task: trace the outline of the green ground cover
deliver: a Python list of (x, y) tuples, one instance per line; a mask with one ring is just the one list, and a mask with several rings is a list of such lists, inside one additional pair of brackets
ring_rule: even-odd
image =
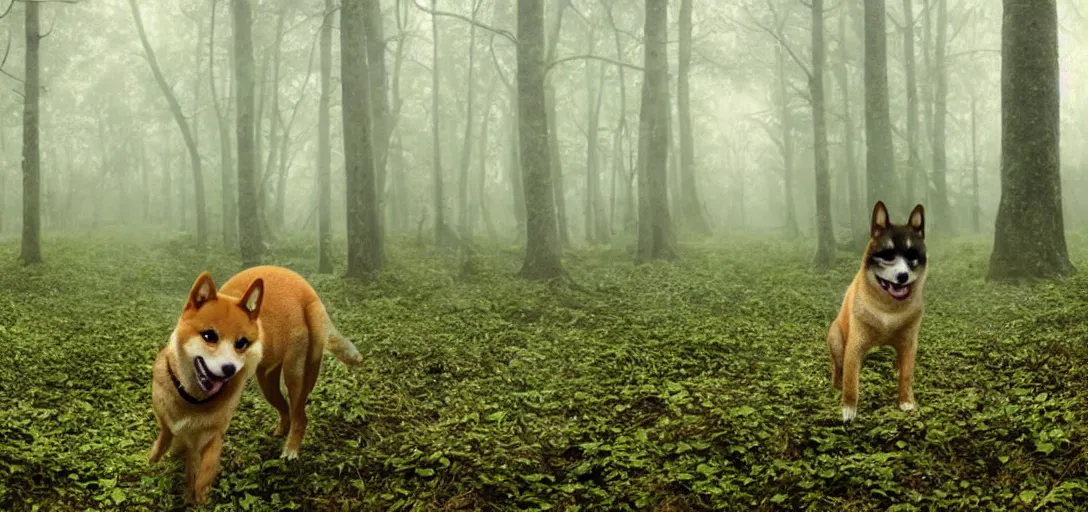
[[(811, 250), (779, 242), (749, 240), (685, 247), (683, 261), (635, 267), (623, 250), (577, 250), (564, 259), (579, 288), (529, 283), (512, 278), (521, 260), (515, 248), (492, 248), (469, 264), (448, 262), (406, 244), (391, 244), (388, 269), (377, 285), (315, 275), (311, 236), (275, 246), (269, 261), (294, 268), (313, 281), (341, 331), (353, 338), (367, 362), (354, 370), (327, 356), (308, 410), (312, 420), (298, 461), (280, 461), (281, 440), (270, 437), (277, 417), (254, 385), (247, 389), (228, 432), (219, 476), (205, 510), (394, 510), (477, 509), (625, 510), (778, 509), (860, 510), (1068, 508), (1088, 495), (1085, 454), (1088, 377), (1088, 277), (1081, 275), (1053, 283), (1017, 287), (984, 283), (989, 244), (981, 239), (933, 242), (916, 377), (917, 414), (896, 409), (894, 351), (872, 351), (863, 368), (858, 421), (844, 427), (830, 380), (824, 333), (857, 266), (858, 255), (843, 253), (835, 271), (818, 275), (810, 265)], [(173, 460), (148, 468), (145, 457), (156, 430), (150, 403), (150, 371), (197, 273), (208, 268), (220, 284), (239, 266), (234, 255), (196, 253), (184, 236), (96, 234), (46, 237), (44, 265), (26, 269), (16, 263), (17, 239), (0, 243), (0, 510), (156, 510), (181, 508), (182, 464)], [(1072, 238), (1073, 262), (1088, 273), (1088, 241)]]

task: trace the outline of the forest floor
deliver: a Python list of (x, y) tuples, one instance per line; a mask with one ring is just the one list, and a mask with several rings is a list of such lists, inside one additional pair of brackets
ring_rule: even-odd
[[(932, 243), (915, 387), (919, 410), (911, 415), (897, 410), (893, 350), (872, 351), (863, 366), (859, 417), (843, 426), (837, 392), (831, 388), (825, 333), (860, 257), (844, 251), (834, 272), (816, 273), (808, 246), (756, 240), (686, 246), (682, 261), (635, 267), (622, 249), (584, 249), (568, 253), (564, 260), (578, 287), (528, 283), (515, 278), (521, 251), (497, 246), (470, 264), (456, 263), (392, 242), (384, 278), (373, 286), (316, 274), (310, 235), (276, 246), (268, 261), (298, 269), (319, 290), (340, 330), (353, 338), (367, 361), (353, 370), (327, 355), (308, 409), (311, 422), (298, 461), (280, 460), (281, 440), (270, 437), (277, 415), (251, 383), (227, 433), (220, 474), (205, 510), (599, 509), (724, 510), (779, 509), (861, 510), (1065, 508), (1088, 497), (1088, 407), (1088, 240), (1072, 236), (1071, 251), (1082, 274), (1054, 283), (1018, 287), (984, 282), (990, 243), (977, 238)], [(0, 242), (0, 510), (180, 509), (183, 471), (175, 459), (148, 468), (146, 457), (156, 431), (150, 400), (150, 371), (156, 352), (165, 344), (193, 278), (207, 268), (220, 284), (239, 266), (236, 256), (195, 252), (188, 237), (165, 234), (141, 236), (101, 233), (45, 237), (45, 264), (25, 269), (16, 263), (18, 239)]]

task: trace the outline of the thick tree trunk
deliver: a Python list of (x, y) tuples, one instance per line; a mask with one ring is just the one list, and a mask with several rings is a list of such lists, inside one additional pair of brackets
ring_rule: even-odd
[(936, 225), (943, 227), (945, 232), (952, 232), (954, 227), (949, 206), (946, 182), (947, 168), (946, 141), (946, 128), (948, 92), (946, 63), (947, 43), (947, 0), (937, 0), (936, 40), (934, 58), (935, 88), (933, 130), (933, 184), (935, 209), (933, 217), (937, 220)]
[(919, 114), (917, 92), (914, 19), (913, 6), (912, 0), (903, 0), (904, 20), (905, 24), (903, 37), (904, 49), (904, 59), (907, 106), (907, 129), (908, 161), (907, 165), (905, 203), (910, 204), (919, 202), (920, 197), (917, 193), (917, 179), (922, 172), (918, 144), (918, 134)]
[(20, 260), (27, 265), (40, 263), (42, 259), (40, 238), (41, 226), (40, 200), (41, 196), (40, 185), (39, 100), (40, 94), (39, 67), (40, 22), (38, 2), (27, 2), (25, 6), (25, 32), (26, 54), (25, 58), (22, 167), (23, 171), (23, 220)]
[(692, 0), (681, 0), (679, 14), (679, 45), (678, 56), (677, 101), (679, 120), (679, 132), (681, 187), (681, 204), (676, 205), (687, 227), (702, 235), (710, 235), (711, 229), (704, 213), (699, 193), (694, 166), (694, 146), (692, 128), (690, 100), (690, 66), (692, 50)]
[(810, 78), (810, 90), (813, 114), (814, 152), (817, 224), (817, 250), (814, 262), (818, 268), (827, 269), (834, 265), (835, 257), (835, 239), (833, 229), (831, 206), (831, 196), (824, 82), (825, 48), (824, 43), (824, 25), (823, 0), (812, 0), (811, 10), (812, 18), (812, 74)]
[(635, 261), (642, 262), (654, 259), (671, 259), (677, 256), (676, 240), (668, 205), (667, 174), (668, 157), (669, 111), (667, 48), (667, 5), (659, 0), (646, 0), (644, 34), (645, 41), (644, 70), (640, 115), (639, 146), (639, 183), (638, 252)]
[(526, 213), (526, 255), (519, 275), (528, 279), (549, 279), (562, 277), (566, 274), (561, 262), (561, 246), (556, 216), (556, 208), (551, 174), (552, 170), (545, 91), (543, 8), (543, 0), (518, 0), (517, 33), (517, 72), (520, 160), (524, 178)]
[(264, 250), (258, 207), (258, 197), (256, 169), (254, 109), (254, 66), (252, 32), (252, 15), (249, 0), (232, 0), (234, 28), (235, 73), (236, 95), (238, 102), (236, 125), (238, 181), (238, 219), (240, 251), (243, 267), (260, 265)]
[(195, 192), (194, 204), (192, 208), (196, 210), (197, 224), (197, 240), (198, 246), (203, 246), (207, 240), (207, 224), (205, 198), (201, 160), (195, 137), (177, 99), (162, 73), (156, 57), (146, 34), (136, 0), (129, 0), (129, 4), (146, 57), (155, 79), (168, 104), (175, 121), (181, 132), (189, 155)]
[(1002, 47), (1002, 138), (1001, 197), (996, 221), (994, 243), (988, 275), (989, 280), (1021, 280), (1070, 274), (1076, 271), (1069, 258), (1064, 232), (1059, 155), (1060, 125), (1060, 105), (1057, 12), (1055, 0), (1003, 0)]
[(346, 0), (341, 6), (341, 72), (345, 167), (347, 202), (348, 276), (371, 279), (376, 278), (384, 260), (384, 247), (380, 225), (372, 145), (369, 102), (370, 96), (365, 40), (365, 2), (377, 0)]
[(864, 63), (865, 93), (865, 126), (867, 150), (866, 155), (867, 185), (867, 203), (871, 205), (882, 199), (893, 211), (901, 199), (894, 178), (894, 156), (889, 107), (888, 92), (885, 0), (869, 0), (864, 3), (865, 56)]

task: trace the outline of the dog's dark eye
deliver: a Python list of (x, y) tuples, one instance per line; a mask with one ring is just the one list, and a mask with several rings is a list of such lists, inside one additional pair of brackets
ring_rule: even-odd
[(895, 259), (895, 254), (894, 250), (888, 249), (878, 252), (873, 256), (881, 260), (890, 261)]
[(921, 255), (917, 249), (908, 249), (903, 255), (909, 260), (914, 261), (919, 259)]
[(213, 330), (209, 329), (201, 332), (200, 334), (205, 341), (209, 343), (217, 343), (219, 340), (218, 334)]
[(236, 341), (234, 345), (235, 349), (240, 351), (246, 349), (250, 343), (248, 339), (243, 337)]

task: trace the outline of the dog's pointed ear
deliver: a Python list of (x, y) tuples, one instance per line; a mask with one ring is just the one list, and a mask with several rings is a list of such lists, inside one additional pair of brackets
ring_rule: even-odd
[(870, 238), (877, 238), (888, 225), (888, 212), (886, 206), (882, 201), (878, 201), (875, 205), (872, 213), (870, 231)]
[(216, 288), (209, 271), (204, 271), (198, 275), (192, 286), (185, 309), (197, 310), (206, 303), (216, 298)]
[(917, 204), (911, 212), (908, 221), (908, 225), (917, 232), (924, 238), (924, 209), (922, 204)]
[(242, 296), (239, 302), (239, 306), (250, 315), (254, 319), (258, 317), (263, 299), (264, 291), (262, 278), (256, 278), (250, 285)]

